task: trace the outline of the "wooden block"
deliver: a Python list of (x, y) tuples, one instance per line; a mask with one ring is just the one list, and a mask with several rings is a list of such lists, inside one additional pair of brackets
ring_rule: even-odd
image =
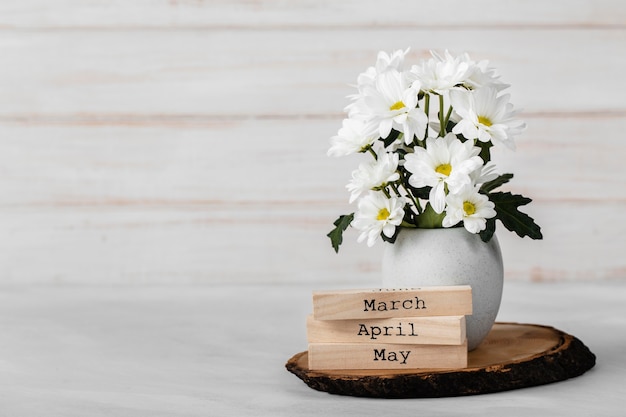
[(465, 316), (446, 316), (374, 319), (364, 320), (360, 319), (352, 320), (316, 320), (310, 314), (307, 318), (307, 334), (309, 343), (374, 343), (379, 342), (399, 344), (423, 344), (446, 345), (459, 345), (465, 342), (466, 336), (466, 329)]
[(316, 320), (363, 319), (401, 317), (448, 316), (468, 315), (472, 314), (472, 300), (471, 287), (467, 285), (459, 286), (439, 286), (403, 289), (369, 289), (313, 292), (313, 315)]
[(529, 324), (507, 323), (495, 323), (485, 341), (476, 349), (468, 353), (468, 367), (451, 370), (434, 369), (364, 370), (309, 370), (308, 351), (297, 353), (286, 364), (287, 369), (315, 390), (344, 395), (383, 398), (433, 398), (472, 395), (506, 391), (551, 383), (579, 376), (595, 366), (596, 357), (580, 339), (552, 327)]
[(467, 367), (468, 354), (467, 349), (467, 341), (460, 345), (407, 345), (378, 343), (374, 344), (348, 343), (310, 343), (308, 347), (308, 364), (310, 370), (337, 370), (360, 369), (440, 369), (444, 368), (457, 369)]

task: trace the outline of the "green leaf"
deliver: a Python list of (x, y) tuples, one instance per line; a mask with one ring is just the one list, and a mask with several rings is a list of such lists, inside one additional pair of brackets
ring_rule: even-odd
[[(403, 185), (412, 193), (414, 197), (421, 199), (427, 200), (429, 198), (429, 194), (432, 187), (427, 187), (417, 188), (413, 187), (409, 184), (408, 183), (408, 179), (403, 181)], [(408, 178), (409, 174), (403, 177)]]
[[(453, 129), (456, 125), (457, 124), (450, 120), (449, 120), (446, 126), (446, 131), (448, 132), (452, 132)], [(459, 136), (458, 134), (457, 136)]]
[(400, 132), (394, 129), (392, 129), (390, 133), (386, 138), (382, 139), (385, 148), (391, 145), (399, 136)]
[(489, 195), (490, 200), (495, 204), (496, 218), (501, 221), (504, 226), (509, 230), (516, 233), (520, 237), (528, 236), (532, 239), (543, 239), (540, 227), (534, 221), (531, 217), (524, 213), (519, 211), (517, 207), (530, 203), (532, 200), (521, 195), (512, 194), (509, 192), (496, 192)]
[(339, 247), (342, 243), (343, 239), (343, 233), (350, 225), (354, 217), (354, 213), (346, 215), (342, 215), (333, 223), (336, 227), (327, 234), (336, 253), (338, 253)]
[(491, 160), (490, 148), (493, 146), (492, 141), (486, 142), (477, 141), (477, 145), (481, 148), (479, 155), (483, 160), (485, 164)]
[(393, 236), (389, 237), (388, 237), (383, 233), (380, 234), (381, 237), (383, 241), (394, 244), (396, 240), (399, 233), (401, 229), (401, 227), (396, 227), (395, 231)]
[(427, 203), (424, 210), (421, 214), (417, 216), (417, 224), (419, 228), (425, 228), (429, 229), (436, 228), (442, 228), (442, 221), (445, 216), (445, 212), (440, 213), (436, 213), (432, 207), (430, 203)]
[(509, 173), (498, 176), (493, 180), (485, 183), (480, 187), (480, 192), (487, 194), (493, 190), (508, 182), (513, 178), (513, 174)]
[(482, 241), (485, 242), (489, 242), (493, 236), (495, 232), (496, 227), (496, 223), (495, 218), (491, 218), (486, 220), (486, 228), (482, 231), (479, 233)]

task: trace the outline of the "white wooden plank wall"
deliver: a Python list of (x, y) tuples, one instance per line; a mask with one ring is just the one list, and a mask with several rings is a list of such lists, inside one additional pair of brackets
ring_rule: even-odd
[(328, 139), (339, 128), (346, 99), (357, 74), (374, 62), (377, 51), (411, 47), (412, 61), (426, 56), (429, 49), (467, 51), (476, 59), (489, 59), (502, 76), (529, 126), (515, 153), (498, 153), (499, 168), (517, 175), (510, 188), (535, 199), (527, 210), (543, 227), (545, 241), (522, 240), (500, 228), (507, 280), (583, 280), (626, 279), (625, 242), (626, 180), (626, 86), (626, 2), (617, 0), (415, 1), (199, 1), (4, 0), (0, 5), (0, 283), (93, 284), (300, 282), (370, 284), (378, 281), (381, 245), (371, 249), (356, 243), (356, 232), (348, 233), (340, 254), (335, 256), (325, 235), (338, 214), (350, 211), (344, 186), (357, 160), (327, 158)]

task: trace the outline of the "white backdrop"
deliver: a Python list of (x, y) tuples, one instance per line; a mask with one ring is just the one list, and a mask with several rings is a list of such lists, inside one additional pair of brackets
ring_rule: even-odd
[(626, 177), (626, 99), (623, 79), (626, 72), (626, 2), (605, 0), (513, 1), (397, 1), (391, 4), (372, 1), (189, 1), (6, 0), (0, 7), (0, 284), (92, 284), (273, 283), (304, 282), (349, 284), (378, 281), (381, 244), (371, 249), (356, 243), (356, 233), (347, 233), (339, 256), (334, 253), (325, 235), (338, 215), (350, 211), (344, 186), (356, 161), (327, 158), (328, 138), (337, 132), (354, 78), (375, 60), (377, 51), (411, 48), (410, 61), (426, 57), (429, 49), (468, 52), (475, 60), (488, 59), (511, 87), (512, 98), (528, 125), (515, 153), (501, 152), (495, 159), (501, 171), (516, 173), (509, 189), (535, 199), (525, 210), (543, 227), (544, 241), (521, 240), (500, 227), (498, 235), (504, 252), (507, 280), (547, 281), (626, 279), (625, 243)]

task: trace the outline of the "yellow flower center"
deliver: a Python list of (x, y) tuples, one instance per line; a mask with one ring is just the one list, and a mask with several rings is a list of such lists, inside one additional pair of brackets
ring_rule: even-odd
[(452, 170), (452, 168), (450, 164), (444, 163), (446, 164), (441, 164), (435, 168), (435, 171), (446, 176), (449, 176)]
[(478, 122), (483, 125), (489, 127), (493, 125), (492, 121), (488, 118), (484, 116), (478, 116)]
[(463, 204), (463, 209), (466, 215), (469, 216), (475, 213), (476, 211), (476, 207), (472, 202), (466, 201)]
[(377, 216), (377, 220), (381, 221), (386, 220), (387, 220), (390, 215), (390, 212), (385, 208), (381, 208), (383, 209), (380, 209)]
[(405, 107), (405, 104), (401, 101), (399, 101), (395, 103), (390, 107), (390, 110), (399, 110)]

